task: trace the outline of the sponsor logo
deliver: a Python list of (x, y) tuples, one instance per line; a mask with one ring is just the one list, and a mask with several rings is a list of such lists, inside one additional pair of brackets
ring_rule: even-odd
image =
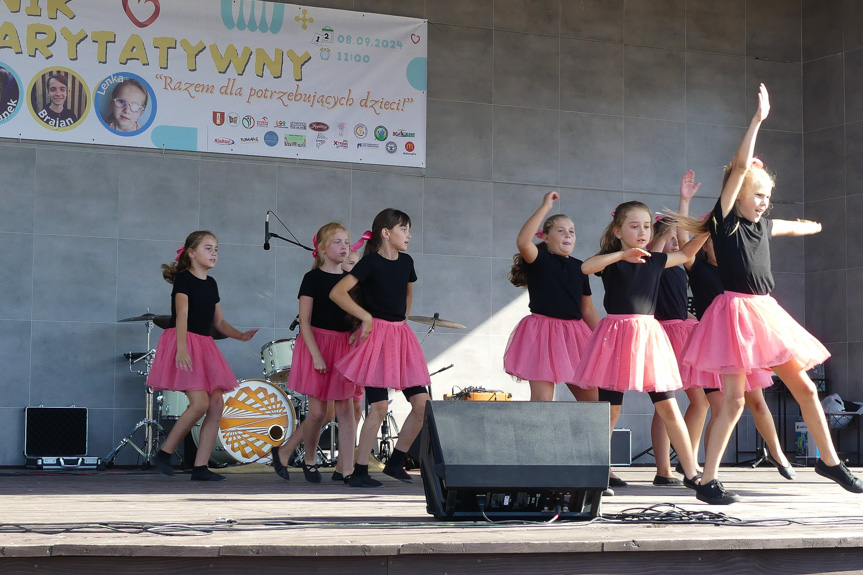
[(316, 137), (316, 148), (318, 148), (319, 149), (322, 145), (326, 143), (327, 139), (323, 134), (319, 133)]
[(411, 132), (408, 132), (404, 130), (400, 129), (393, 132), (392, 135), (394, 137), (400, 137), (411, 138), (415, 137), (415, 133)]
[(240, 137), (239, 140), (241, 144), (259, 143), (259, 141), (260, 141), (258, 136), (254, 136), (250, 137)]
[(228, 113), (227, 117), (227, 121), (230, 127), (237, 127), (239, 124), (239, 115), (235, 113)]
[(306, 148), (306, 136), (298, 134), (285, 134), (284, 139), (284, 145), (290, 147), (299, 147)]
[(274, 124), (275, 129), (276, 128), (288, 128), (289, 126), (288, 122), (285, 120), (276, 120)]
[(385, 147), (387, 152), (391, 154), (393, 154), (397, 151), (398, 147), (396, 143), (391, 141), (387, 142)]
[(337, 126), (338, 127), (339, 137), (344, 137), (344, 133), (346, 128), (346, 123), (344, 122), (339, 122)]
[(311, 130), (319, 132), (324, 132), (329, 130), (329, 126), (325, 123), (321, 122), (311, 122), (308, 126)]
[(275, 131), (267, 131), (264, 136), (264, 141), (267, 146), (272, 147), (276, 146), (278, 144), (279, 138)]
[(338, 149), (347, 149), (348, 147), (348, 141), (346, 140), (334, 140), (333, 142), (334, 146)]
[(362, 148), (377, 149), (379, 148), (379, 144), (377, 143), (358, 143), (356, 148)]
[(368, 128), (363, 124), (357, 124), (354, 128), (354, 135), (359, 139), (364, 139), (368, 134)]
[(256, 122), (257, 127), (269, 127), (269, 123), (268, 118), (265, 116)]
[(242, 124), (244, 128), (250, 129), (254, 127), (255, 125), (255, 119), (253, 116), (249, 115), (245, 115), (242, 119)]
[(234, 145), (235, 141), (233, 139), (229, 138), (214, 138), (213, 143), (217, 144), (218, 145)]
[(225, 122), (226, 116), (224, 112), (220, 111), (212, 111), (212, 120), (214, 125), (218, 126), (222, 126)]
[(415, 148), (415, 144), (411, 141), (409, 141), (405, 143), (404, 147), (407, 152), (414, 152)]
[(305, 122), (297, 122), (291, 121), (290, 124), (290, 129), (297, 130), (306, 130), (307, 126)]
[(384, 126), (377, 126), (374, 131), (374, 135), (375, 139), (382, 142), (388, 139), (388, 129)]

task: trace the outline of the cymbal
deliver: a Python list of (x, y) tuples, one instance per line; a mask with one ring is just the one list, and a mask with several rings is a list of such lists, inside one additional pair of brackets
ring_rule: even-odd
[(153, 318), (153, 323), (158, 327), (162, 329), (166, 329), (170, 326), (171, 315), (158, 315)]
[(151, 313), (147, 313), (142, 315), (118, 320), (118, 322), (148, 322), (153, 321), (157, 316)]
[(429, 325), (433, 325), (436, 327), (441, 327), (457, 329), (466, 329), (467, 326), (451, 321), (436, 317), (420, 316), (409, 316), (408, 320), (418, 323)]

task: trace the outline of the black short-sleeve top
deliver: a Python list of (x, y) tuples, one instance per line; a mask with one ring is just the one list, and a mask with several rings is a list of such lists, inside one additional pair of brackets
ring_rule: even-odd
[(175, 275), (171, 297), (171, 317), (169, 328), (176, 327), (177, 315), (175, 297), (178, 293), (187, 294), (188, 300), (187, 331), (199, 335), (210, 336), (216, 305), (220, 300), (217, 284), (214, 278), (208, 277), (202, 280), (195, 276), (190, 270), (186, 269)]
[(583, 319), (581, 311), (582, 297), (591, 295), (589, 279), (581, 270), (582, 261), (576, 258), (562, 256), (550, 253), (547, 249), (539, 248), (537, 257), (531, 264), (525, 263), (529, 296), (529, 307), (531, 312), (559, 319)]
[(413, 259), (407, 254), (399, 252), (397, 259), (393, 260), (386, 259), (377, 252), (363, 257), (359, 261), (349, 273), (357, 278), (362, 290), (364, 308), (375, 318), (396, 322), (405, 320), (407, 311), (407, 285), (417, 280)]
[(346, 274), (345, 272), (335, 273), (329, 273), (319, 268), (307, 272), (304, 276), (299, 289), (298, 297), (305, 296), (312, 298), (312, 304), (311, 325), (317, 328), (343, 332), (352, 330), (352, 326), (346, 313), (329, 298), (330, 291)]
[(661, 276), (655, 315), (656, 320), (684, 320), (688, 318), (687, 307), (687, 275), (682, 265), (663, 269)]
[(756, 223), (737, 216), (733, 210), (723, 219), (721, 201), (717, 201), (713, 211), (711, 225), (711, 236), (713, 240), (715, 254), (724, 290), (748, 294), (763, 295), (769, 294), (775, 286), (771, 270), (770, 249), (769, 241), (772, 231), (773, 221), (763, 217)]
[(723, 292), (722, 282), (720, 277), (720, 273), (717, 267), (708, 263), (704, 259), (696, 258), (688, 271), (690, 286), (693, 296), (693, 305), (696, 317), (700, 320), (707, 308), (717, 296)]
[(653, 315), (655, 311), (661, 276), (667, 261), (667, 254), (659, 252), (651, 252), (651, 257), (645, 259), (645, 263), (632, 263), (622, 260), (608, 266), (601, 272), (602, 281), (605, 289), (604, 306), (607, 314), (630, 314)]

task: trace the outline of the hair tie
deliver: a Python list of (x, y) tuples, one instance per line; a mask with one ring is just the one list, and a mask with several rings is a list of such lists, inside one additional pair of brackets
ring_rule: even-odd
[(366, 230), (362, 235), (357, 242), (350, 246), (350, 251), (357, 251), (363, 246), (365, 242), (372, 239), (372, 233), (370, 230)]
[(314, 248), (312, 251), (312, 256), (316, 259), (318, 254), (317, 245), (317, 234), (315, 234), (312, 241)]
[(541, 228), (537, 233), (536, 231), (535, 237), (542, 240), (544, 235), (544, 232)]
[(703, 221), (708, 219), (711, 216), (712, 212), (708, 212), (701, 217), (700, 216), (699, 221)]
[(186, 248), (184, 247), (186, 246), (182, 247), (176, 251), (177, 255), (176, 254), (175, 261), (178, 263), (181, 257)]
[(752, 165), (760, 169), (763, 169), (764, 165), (762, 160), (756, 157), (753, 157), (752, 161)]
[(664, 216), (662, 215), (656, 215), (655, 218), (655, 222), (659, 222), (663, 220), (664, 218)]
[(610, 212), (612, 213), (611, 214), (612, 218), (615, 218), (616, 216), (616, 211), (614, 210)]

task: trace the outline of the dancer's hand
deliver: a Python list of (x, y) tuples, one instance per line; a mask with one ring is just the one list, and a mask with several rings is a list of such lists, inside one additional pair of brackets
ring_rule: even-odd
[(764, 84), (762, 82), (759, 89), (759, 104), (755, 115), (761, 122), (768, 117), (770, 109), (769, 94)]
[(622, 256), (622, 260), (632, 263), (646, 263), (645, 257), (649, 258), (652, 255), (648, 251), (638, 248), (632, 248), (625, 251)]

